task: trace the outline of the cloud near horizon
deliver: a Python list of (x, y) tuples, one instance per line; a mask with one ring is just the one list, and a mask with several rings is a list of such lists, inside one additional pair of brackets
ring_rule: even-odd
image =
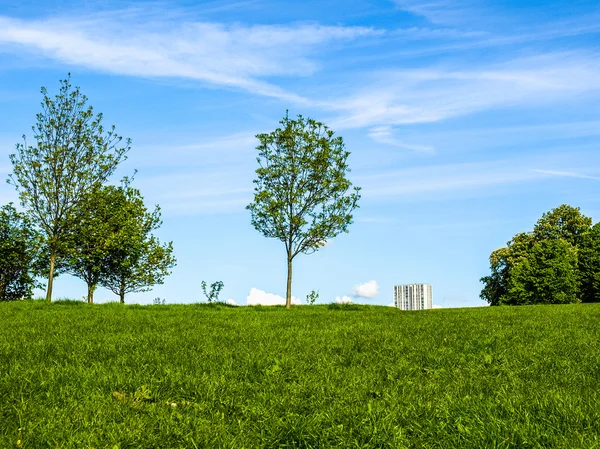
[(341, 296), (343, 297), (337, 296), (335, 300), (335, 303), (340, 304), (348, 304), (352, 303), (352, 298), (348, 296)]
[(379, 291), (379, 286), (375, 280), (372, 280), (365, 283), (357, 285), (354, 288), (351, 295), (355, 297), (366, 298), (370, 299), (374, 298), (378, 295)]
[[(250, 306), (260, 305), (267, 306), (281, 305), (285, 305), (286, 302), (284, 298), (278, 295), (272, 294), (256, 288), (252, 288), (247, 298), (247, 305)], [(292, 295), (292, 304), (296, 305), (300, 305), (300, 300)]]

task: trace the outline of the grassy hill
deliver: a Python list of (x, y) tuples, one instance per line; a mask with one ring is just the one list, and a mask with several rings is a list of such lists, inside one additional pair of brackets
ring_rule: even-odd
[(34, 302), (0, 303), (0, 448), (16, 448), (18, 428), (22, 428), (22, 448), (283, 448), (594, 448), (600, 445), (600, 304), (584, 305), (432, 310), (424, 312), (404, 312), (388, 307), (350, 307), (304, 306), (288, 311), (281, 308), (237, 308), (194, 305), (126, 306), (115, 304), (89, 306), (82, 303), (46, 303)]

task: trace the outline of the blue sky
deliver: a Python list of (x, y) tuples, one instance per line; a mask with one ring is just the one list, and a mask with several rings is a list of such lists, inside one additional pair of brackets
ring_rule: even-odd
[[(127, 302), (150, 303), (157, 295), (174, 304), (202, 301), (200, 280), (225, 282), (222, 298), (245, 304), (252, 289), (275, 295), (285, 295), (285, 251), (281, 242), (263, 237), (251, 227), (246, 205), (252, 200), (257, 133), (273, 131), (286, 110), (323, 121), (343, 137), (350, 153), (351, 181), (364, 189), (354, 224), (319, 252), (295, 258), (293, 294), (302, 300), (312, 289), (320, 291), (320, 303), (353, 293), (355, 302), (390, 305), (395, 284), (420, 282), (433, 284), (434, 303), (445, 308), (485, 305), (478, 297), (490, 252), (506, 243), (515, 233), (530, 230), (541, 214), (563, 203), (578, 206), (596, 222), (600, 216), (600, 6), (597, 1), (376, 0), (152, 2), (58, 0), (44, 2), (0, 0), (0, 175), (5, 178), (12, 171), (8, 157), (22, 134), (30, 135), (45, 85), (53, 95), (68, 72), (98, 112), (134, 145), (114, 181), (137, 170), (136, 183), (149, 204), (162, 206), (164, 223), (158, 234), (164, 240), (173, 240), (178, 264), (166, 282), (151, 292), (127, 296)], [(79, 280), (62, 275), (55, 283), (56, 296), (83, 297), (86, 286)], [(1, 204), (17, 200), (13, 187), (1, 184)], [(98, 302), (117, 299), (102, 288), (95, 294)]]

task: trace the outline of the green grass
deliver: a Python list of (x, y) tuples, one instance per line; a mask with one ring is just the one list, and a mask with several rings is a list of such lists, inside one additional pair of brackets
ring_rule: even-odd
[(148, 306), (94, 305), (63, 301), (54, 304), (32, 301), (0, 304), (0, 448), (16, 448), (18, 428), (22, 428), (22, 448), (334, 448), (600, 448), (600, 304), (441, 310), (410, 313), (386, 307), (350, 307), (302, 306), (289, 311), (281, 308), (234, 308), (223, 306), (178, 305)]

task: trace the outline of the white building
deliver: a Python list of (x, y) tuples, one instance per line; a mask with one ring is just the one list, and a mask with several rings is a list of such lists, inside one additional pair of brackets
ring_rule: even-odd
[(423, 310), (432, 308), (432, 286), (429, 284), (408, 284), (406, 285), (400, 285), (394, 286), (394, 305), (402, 310)]

